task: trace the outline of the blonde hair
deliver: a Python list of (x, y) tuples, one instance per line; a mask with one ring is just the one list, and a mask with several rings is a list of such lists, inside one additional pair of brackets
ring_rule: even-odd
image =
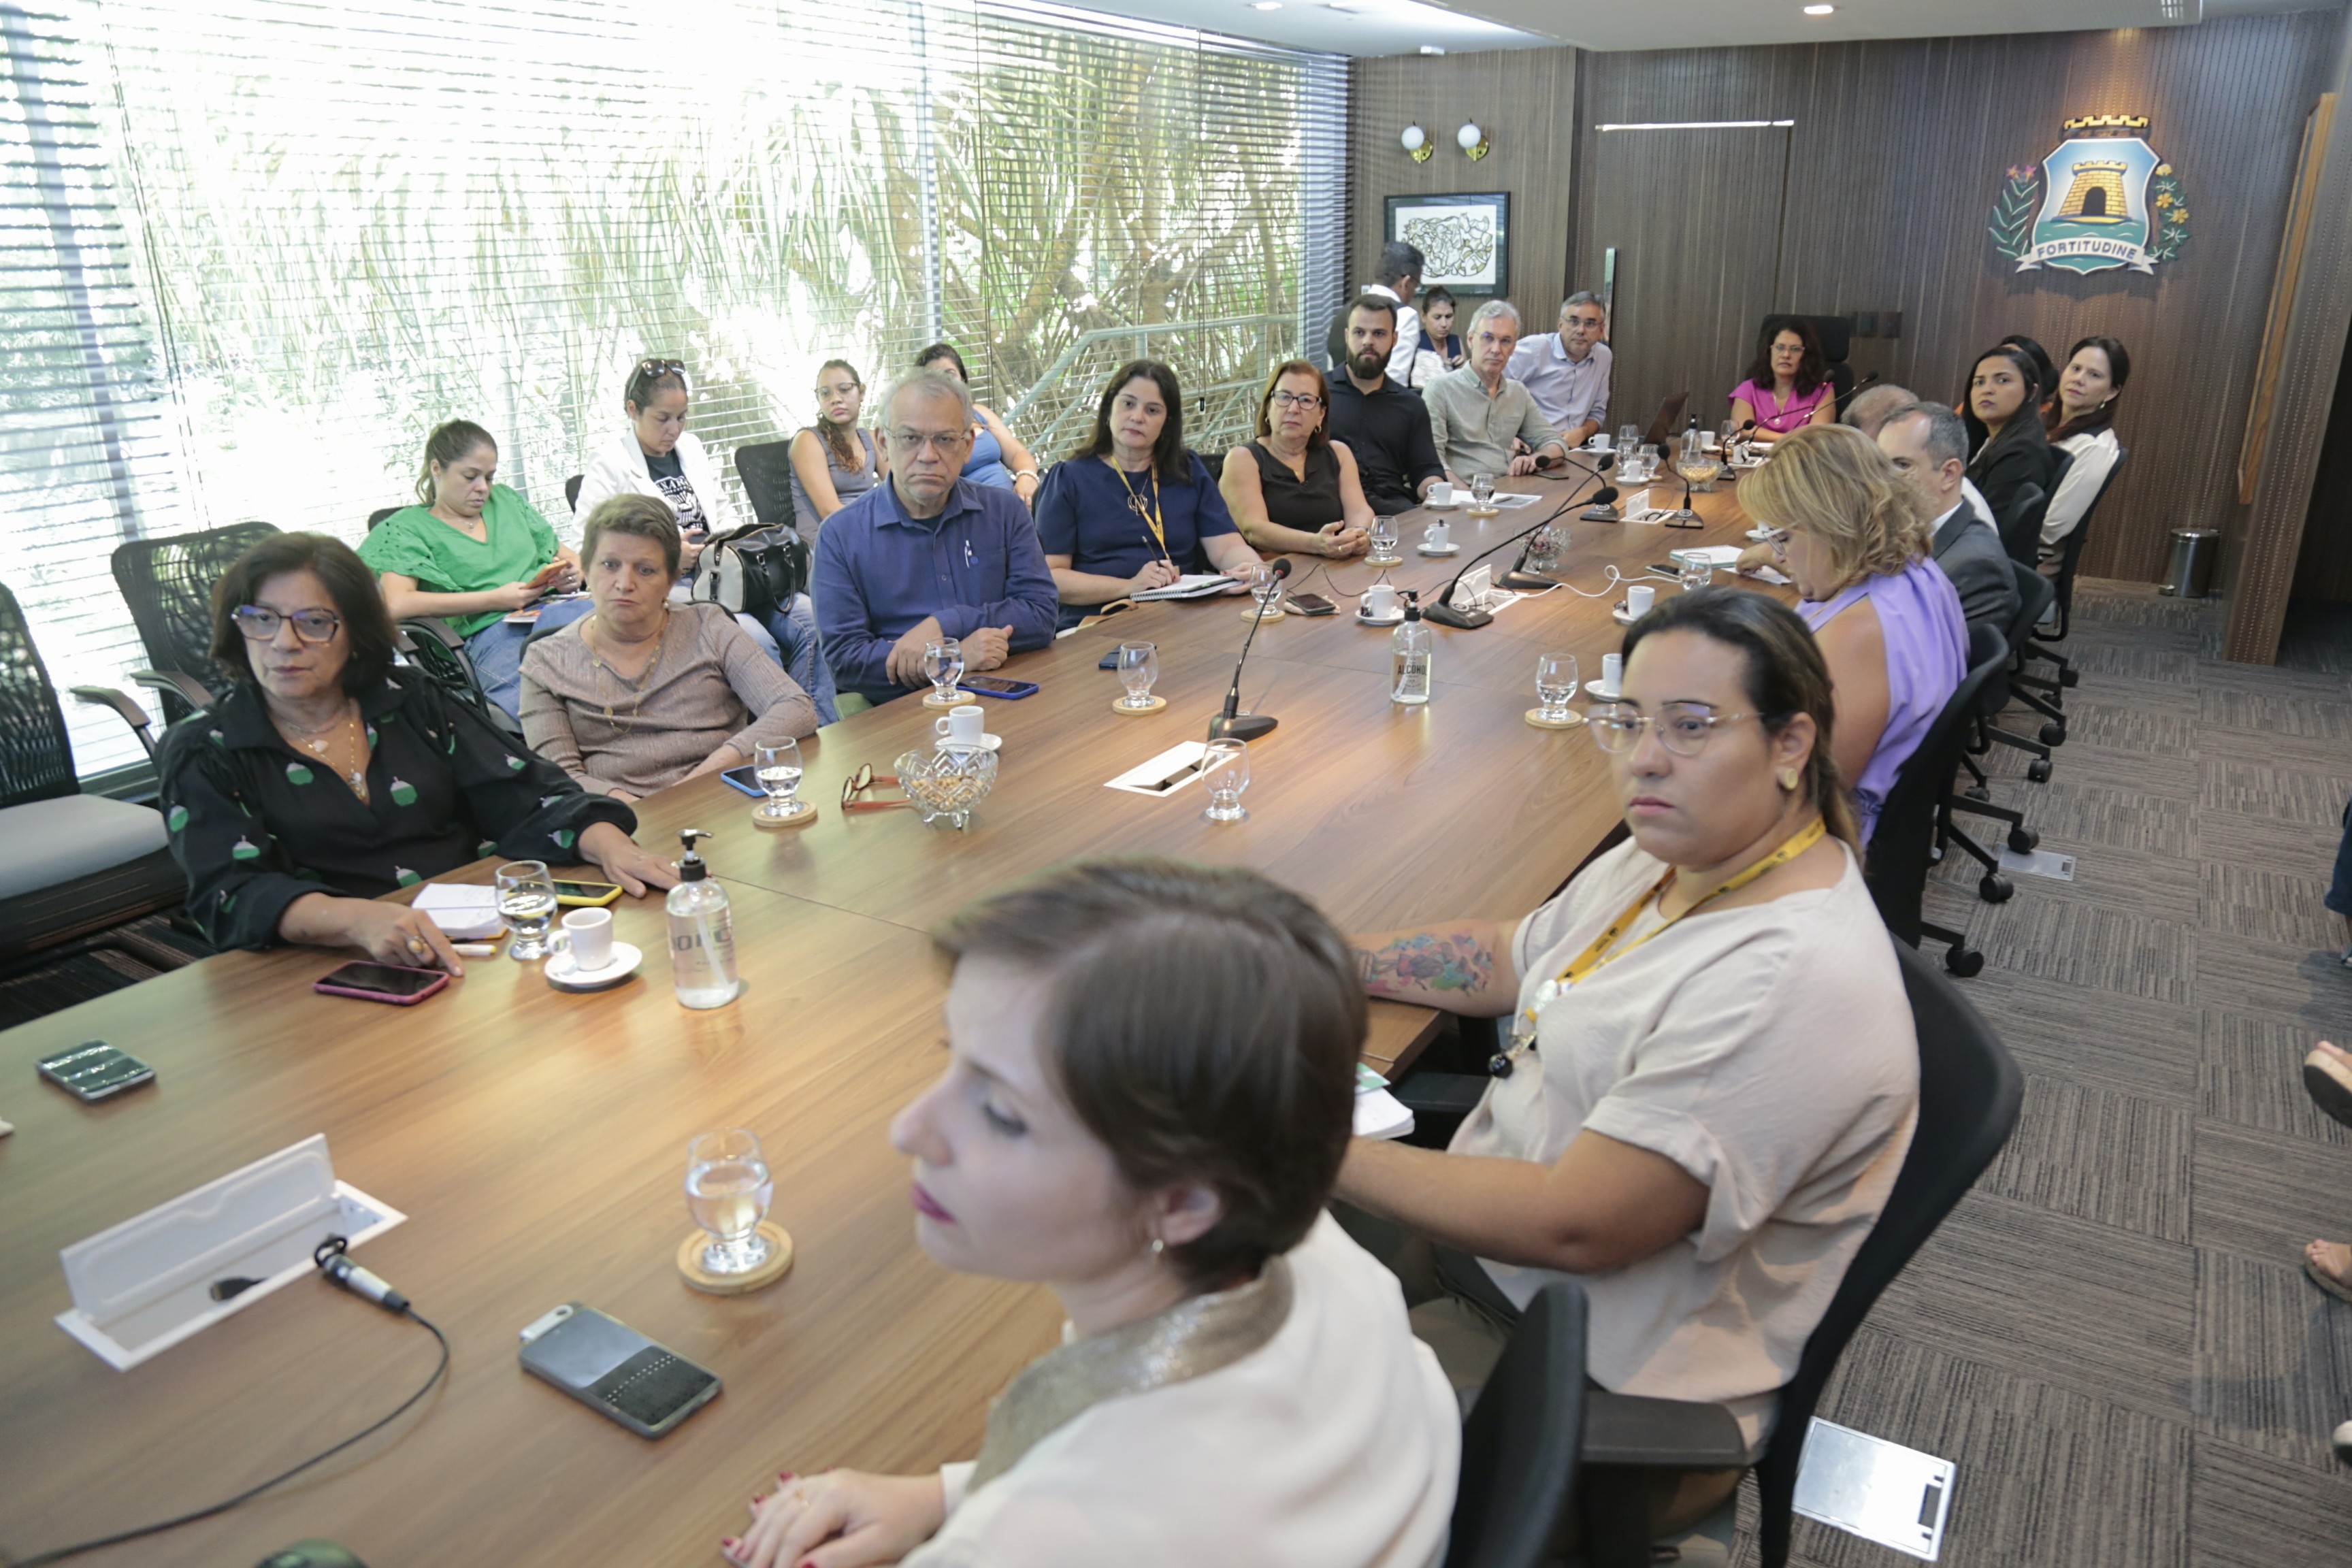
[(1770, 461), (1740, 481), (1740, 503), (1761, 524), (1803, 532), (1824, 545), (1835, 581), (1823, 586), (1832, 594), (1867, 576), (1898, 574), (1929, 552), (1933, 537), (1929, 520), (1890, 461), (1873, 440), (1850, 426), (1807, 426), (1781, 440)]

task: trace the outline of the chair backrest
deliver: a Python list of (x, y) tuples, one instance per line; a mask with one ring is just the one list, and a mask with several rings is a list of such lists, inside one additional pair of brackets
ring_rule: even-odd
[(1555, 1531), (1574, 1498), (1585, 1424), (1587, 1301), (1580, 1285), (1558, 1279), (1543, 1287), (1525, 1311), (1464, 1426), (1459, 1479), (1444, 1568), (1536, 1568), (1549, 1560)]
[(2000, 674), (2010, 653), (2000, 629), (1981, 624), (1970, 629), (1969, 668), (1921, 742), (1903, 765), (1884, 803), (1865, 854), (1865, 877), (1885, 922), (1904, 943), (1916, 946), (1921, 935), (1921, 907), (1938, 816), (1959, 764), (1959, 756), (1988, 683)]
[(2022, 1095), (2022, 1074), (1992, 1028), (1933, 963), (1900, 941), (1895, 944), (1915, 1023), (1920, 1066), (1918, 1115), (1913, 1139), (1885, 1206), (1854, 1257), (1801, 1354), (1796, 1374), (1780, 1393), (1774, 1433), (1756, 1473), (1760, 1499), (1760, 1559), (1766, 1568), (1779, 1568), (1788, 1561), (1791, 1501), (1805, 1437), (1820, 1394), (1851, 1337), (1883, 1291), (1923, 1246), (2003, 1147), (2018, 1119)]
[(488, 700), (462, 637), (446, 621), (437, 617), (419, 616), (400, 621), (395, 626), (397, 650), (446, 692), (482, 712), (502, 731), (520, 737), (520, 725), (505, 710)]
[(2063, 641), (2071, 628), (2071, 608), (2077, 564), (2101, 503), (2112, 489), (2129, 455), (2129, 449), (2120, 447), (2098, 491), (2061, 546), (2060, 565), (2056, 579), (2057, 628), (2046, 640)]
[(55, 689), (30, 635), (29, 626), (12, 591), (0, 584), (0, 808), (80, 794), (66, 723)]
[(2022, 487), (2012, 498), (2005, 514), (1994, 517), (1994, 523), (2004, 548), (2012, 560), (2032, 567), (2038, 560), (2041, 526), (2046, 513), (2050, 492), (2031, 484)]
[(762, 526), (793, 525), (795, 521), (789, 442), (772, 442), (740, 446), (733, 450), (733, 461), (757, 522)]
[[(220, 685), (225, 677), (210, 658), (212, 594), (226, 568), (253, 546), (280, 531), (266, 522), (249, 521), (205, 531), (125, 542), (112, 551), (111, 570), (139, 634), (151, 668), (184, 675), (208, 688)], [(185, 712), (166, 712), (167, 721), (185, 717)]]
[(2022, 649), (2033, 628), (2048, 612), (2056, 594), (2055, 585), (2036, 568), (2012, 560), (2012, 573), (2018, 587), (2020, 605), (2007, 630), (2006, 643), (2012, 653)]
[(377, 509), (371, 512), (366, 521), (369, 532), (396, 512), (406, 509), (404, 504)]
[(584, 474), (575, 474), (565, 480), (564, 489), (568, 508), (576, 513), (579, 495), (584, 480)]

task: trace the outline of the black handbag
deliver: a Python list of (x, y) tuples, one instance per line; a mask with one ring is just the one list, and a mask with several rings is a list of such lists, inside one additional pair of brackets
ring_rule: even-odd
[(711, 540), (702, 550), (691, 580), (688, 595), (695, 602), (716, 603), (732, 613), (758, 616), (788, 606), (794, 597), (806, 590), (813, 563), (812, 550), (792, 526), (753, 524)]

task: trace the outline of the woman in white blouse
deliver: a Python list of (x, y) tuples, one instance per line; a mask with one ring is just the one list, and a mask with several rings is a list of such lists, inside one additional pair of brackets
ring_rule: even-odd
[(2050, 445), (2074, 454), (2044, 515), (2041, 537), (2045, 549), (2056, 549), (2080, 524), (2096, 499), (2122, 449), (2112, 427), (2116, 399), (2129, 377), (2130, 360), (2123, 343), (2113, 338), (2094, 335), (2077, 342), (2059, 379), (2058, 396), (2048, 415)]
[(946, 1008), (950, 1058), (940, 1082), (899, 1115), (893, 1142), (912, 1158), (918, 1239), (932, 1258), (961, 1271), (1047, 1284), (1066, 1313), (1064, 1345), (1031, 1364), (993, 1405), (978, 1459), (913, 1478), (834, 1471), (785, 1482), (752, 1505), (749, 1531), (721, 1549), (746, 1568), (906, 1563), (911, 1568), (1190, 1568), (1231, 1562), (1315, 1563), (1320, 1568), (1428, 1568), (1444, 1555), (1459, 1456), (1459, 1415), (1443, 1373), (1410, 1331), (1398, 1280), (1322, 1214), (1349, 1141), (1365, 1006), (1347, 943), (1306, 900), (1250, 871), (1134, 859), (1079, 865), (984, 901), (950, 922), (940, 940), (958, 962)]
[[(1916, 1039), (1891, 942), (1867, 890), (1832, 753), (1831, 682), (1817, 647), (1791, 610), (1746, 590), (1717, 587), (1667, 599), (1626, 635), (1622, 700), (1591, 711), (1633, 837), (1586, 867), (1558, 897), (1514, 924), (1472, 919), (1354, 939), (1372, 993), (1507, 1022), (1496, 1079), (1445, 1152), (1356, 1140), (1339, 1182), (1341, 1198), (1415, 1239), (1393, 1253), (1421, 1328), (1458, 1381), (1482, 1382), (1514, 1318), (1549, 1278), (1578, 1279), (1591, 1301), (1589, 1375), (1615, 1393), (1727, 1404), (1752, 1444), (1769, 1428), (1775, 1397), (1892, 1187), (1916, 1118)], [(1689, 1478), (1654, 1525), (1670, 1531), (1703, 1517), (1737, 1486), (1737, 1471)]]

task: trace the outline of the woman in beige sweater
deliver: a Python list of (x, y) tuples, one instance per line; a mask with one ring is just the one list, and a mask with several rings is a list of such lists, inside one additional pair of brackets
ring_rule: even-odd
[(682, 543), (672, 510), (657, 498), (619, 494), (599, 504), (586, 521), (582, 552), (595, 613), (530, 645), (522, 662), (520, 714), (528, 744), (591, 792), (631, 801), (688, 778), (748, 763), (759, 743), (814, 733), (818, 721), (810, 697), (718, 605), (670, 603), (667, 591), (678, 570)]

